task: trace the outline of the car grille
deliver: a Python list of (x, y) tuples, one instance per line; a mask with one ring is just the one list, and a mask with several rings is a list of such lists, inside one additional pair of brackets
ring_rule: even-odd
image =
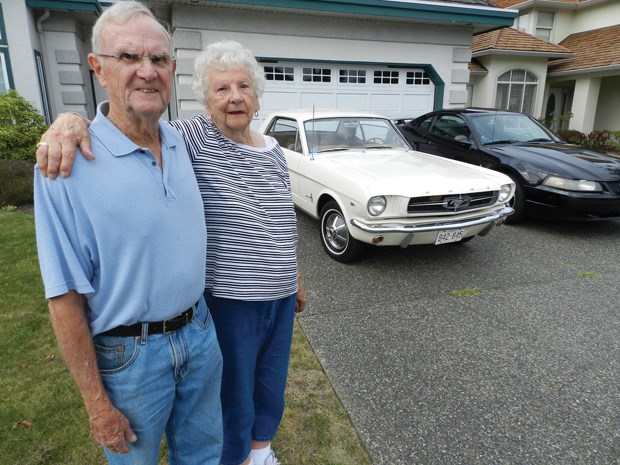
[(407, 208), (407, 213), (445, 213), (446, 211), (457, 212), (471, 210), (493, 205), (497, 201), (498, 195), (498, 191), (487, 191), (465, 194), (436, 195), (410, 198)]
[(610, 191), (611, 192), (616, 195), (620, 195), (620, 182), (608, 182), (610, 183), (606, 183)]

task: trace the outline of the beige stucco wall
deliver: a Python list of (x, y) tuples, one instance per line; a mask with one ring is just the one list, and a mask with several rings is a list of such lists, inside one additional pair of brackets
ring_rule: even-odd
[(33, 52), (33, 48), (40, 50), (40, 45), (31, 11), (25, 6), (25, 1), (3, 0), (1, 4), (4, 17), (5, 32), (9, 43), (9, 55), (14, 84), (18, 93), (35, 106), (38, 110), (42, 112), (42, 103), (39, 88)]
[(477, 76), (470, 79), (470, 83), (475, 85), (475, 89), (472, 104), (473, 106), (488, 107), (493, 108), (495, 105), (497, 78), (507, 71), (514, 69), (524, 69), (534, 74), (538, 79), (538, 84), (533, 116), (538, 117), (542, 114), (543, 98), (545, 86), (547, 67), (547, 58), (535, 58), (491, 55), (478, 57), (478, 61), (488, 70), (488, 75), (480, 77)]
[[(174, 36), (187, 38), (188, 45), (183, 44), (184, 40), (177, 40), (178, 78), (178, 103), (179, 115), (186, 116), (188, 111), (201, 112), (202, 108), (194, 102), (190, 87), (192, 69), (191, 62), (203, 47), (215, 41), (226, 39), (237, 40), (252, 50), (256, 57), (318, 61), (402, 64), (431, 64), (445, 83), (443, 106), (465, 106), (467, 94), (466, 90), (472, 31), (470, 27), (454, 25), (450, 26), (405, 23), (400, 21), (337, 18), (328, 16), (299, 15), (292, 13), (271, 13), (215, 7), (208, 8), (183, 5), (173, 5), (171, 19)], [(197, 32), (200, 39), (199, 48), (191, 39)]]
[(601, 130), (620, 131), (620, 76), (616, 76), (601, 79), (601, 83), (596, 116), (594, 123), (594, 130)]
[(581, 8), (577, 10), (560, 10), (556, 12), (554, 36), (553, 38), (554, 42), (559, 43), (569, 35), (585, 31), (616, 25), (620, 23), (620, 1), (616, 0), (611, 0), (607, 2), (586, 8)]

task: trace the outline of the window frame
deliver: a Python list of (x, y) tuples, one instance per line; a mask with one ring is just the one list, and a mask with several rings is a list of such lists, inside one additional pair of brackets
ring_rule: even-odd
[(41, 98), (43, 112), (43, 116), (44, 116), (48, 125), (52, 123), (52, 119), (48, 88), (44, 68), (42, 54), (38, 50), (34, 50), (34, 57)]
[[(554, 11), (538, 11), (536, 19), (536, 24), (534, 28), (534, 35), (539, 38), (547, 41), (551, 41), (553, 36), (554, 27), (556, 22), (556, 15)], [(541, 26), (540, 23), (541, 14), (547, 14), (551, 15), (551, 26)], [(548, 32), (548, 38), (546, 32), (544, 36), (539, 35), (539, 31), (544, 31)]]
[(526, 33), (529, 33), (530, 29), (531, 19), (531, 13), (529, 12), (525, 12), (527, 13), (519, 14), (515, 20), (515, 27), (516, 29)]
[[(514, 68), (506, 71), (499, 75), (495, 82), (495, 103), (494, 107), (505, 110), (515, 111), (532, 116), (534, 112), (539, 90), (540, 80), (537, 75), (527, 69), (519, 68)], [(513, 79), (513, 72), (523, 72), (523, 80), (517, 80)], [(518, 108), (511, 107), (511, 102), (515, 100), (515, 96), (520, 100)], [(531, 101), (527, 102), (529, 106), (529, 111), (524, 111), (526, 96), (530, 96)], [(506, 99), (502, 98), (504, 92), (500, 92), (500, 86), (507, 86)], [(509, 74), (509, 80), (500, 80), (508, 74)], [(533, 80), (528, 80), (528, 76), (532, 76)], [(505, 100), (505, 105), (500, 99)], [(521, 87), (519, 96), (519, 88)]]
[(7, 45), (8, 47), (8, 40), (6, 36), (6, 31), (4, 23), (4, 17), (2, 8), (2, 4), (0, 2), (0, 45)]
[(4, 84), (6, 85), (6, 89), (0, 89), (0, 92), (4, 92), (15, 88), (12, 73), (8, 45), (8, 40), (6, 35), (6, 31), (4, 23), (4, 17), (2, 7), (0, 3), (0, 53), (3, 57), (0, 61), (0, 72), (2, 75)]

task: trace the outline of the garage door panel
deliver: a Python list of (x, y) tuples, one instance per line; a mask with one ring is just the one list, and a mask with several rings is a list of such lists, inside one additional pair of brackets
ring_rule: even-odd
[(363, 111), (368, 110), (368, 102), (369, 96), (366, 94), (357, 93), (359, 94), (337, 94), (337, 108), (344, 109), (359, 110)]
[(386, 112), (398, 110), (400, 107), (400, 102), (402, 97), (400, 94), (396, 95), (390, 94), (373, 94), (371, 97), (371, 106), (370, 110), (374, 112), (384, 113)]
[(283, 92), (265, 92), (261, 100), (261, 106), (263, 111), (270, 112), (285, 109), (289, 109), (300, 108), (300, 96), (299, 92)]
[(273, 111), (302, 108), (328, 108), (351, 109), (377, 112), (389, 117), (401, 117), (410, 113), (414, 116), (433, 110), (434, 104), (434, 86), (428, 74), (424, 69), (414, 68), (397, 68), (385, 65), (294, 62), (282, 62), (264, 63), (266, 86), (262, 102), (264, 114)]
[(301, 108), (312, 108), (313, 106), (316, 108), (336, 108), (336, 95), (332, 93), (307, 93), (305, 92), (301, 94)]
[(409, 94), (403, 96), (402, 102), (403, 108), (402, 108), (404, 114), (408, 116), (411, 114), (413, 118), (415, 116), (420, 116), (425, 113), (429, 111), (429, 107), (432, 111), (433, 105), (433, 95), (415, 94)]

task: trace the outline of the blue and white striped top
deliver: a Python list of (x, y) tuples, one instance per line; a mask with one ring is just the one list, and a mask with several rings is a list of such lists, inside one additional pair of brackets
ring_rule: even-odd
[(297, 232), (295, 211), (291, 196), (290, 183), (285, 159), (282, 150), (273, 138), (265, 137), (267, 148), (256, 148), (238, 144), (225, 137), (207, 117), (201, 115), (188, 120), (170, 122), (183, 134), (204, 204), (207, 232), (206, 289), (218, 297), (239, 300), (272, 300), (290, 296), (297, 291)]

